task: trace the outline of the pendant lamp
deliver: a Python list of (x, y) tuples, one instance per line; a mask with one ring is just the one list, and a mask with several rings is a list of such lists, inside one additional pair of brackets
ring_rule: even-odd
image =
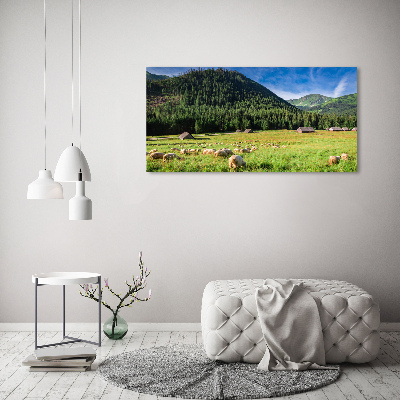
[(82, 177), (82, 181), (91, 181), (91, 175), (89, 166), (87, 162), (86, 158), (81, 150), (77, 147), (72, 144), (64, 150), (59, 159), (55, 170), (54, 179), (61, 182), (75, 182), (79, 181), (79, 174), (81, 173)]
[[(72, 144), (64, 150), (59, 159), (56, 167), (54, 176), (57, 181), (66, 182), (76, 182), (76, 194), (69, 202), (69, 220), (92, 220), (92, 202), (85, 194), (85, 181), (91, 181), (91, 172), (85, 156), (81, 150), (81, 1), (79, 0), (79, 54), (78, 63), (79, 67), (78, 82), (79, 104), (79, 125), (80, 147), (77, 147)], [(74, 14), (73, 9), (74, 0), (72, 0), (72, 135), (74, 130), (74, 59), (73, 55), (74, 53), (73, 40), (74, 36), (73, 21)]]
[(44, 44), (45, 42), (44, 51), (44, 160), (44, 165), (45, 169), (39, 171), (39, 175), (37, 179), (28, 185), (27, 195), (27, 199), (63, 199), (63, 190), (61, 184), (53, 180), (51, 171), (46, 169), (46, 148), (47, 130), (46, 125), (47, 116), (46, 93), (46, 78), (47, 46), (47, 35), (46, 12), (46, 0), (43, 1), (44, 9)]
[[(69, 200), (69, 220), (92, 220), (92, 202), (85, 194), (85, 181), (79, 180), (76, 184), (76, 195)], [(80, 178), (82, 178), (82, 173), (80, 173)]]

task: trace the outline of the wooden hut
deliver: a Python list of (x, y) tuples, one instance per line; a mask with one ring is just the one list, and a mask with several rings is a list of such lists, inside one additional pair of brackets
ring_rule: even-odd
[(343, 130), (339, 127), (331, 127), (330, 126), (329, 131), (341, 131)]
[(243, 132), (246, 133), (253, 133), (253, 131), (251, 129), (247, 129)]
[(342, 127), (342, 131), (348, 131), (350, 130), (346, 127)]
[(195, 139), (191, 134), (187, 132), (183, 132), (179, 137), (181, 140), (186, 139)]
[(298, 133), (302, 133), (315, 132), (314, 128), (310, 127), (299, 127), (297, 130)]
[(355, 127), (351, 130), (353, 131), (357, 131), (357, 127)]

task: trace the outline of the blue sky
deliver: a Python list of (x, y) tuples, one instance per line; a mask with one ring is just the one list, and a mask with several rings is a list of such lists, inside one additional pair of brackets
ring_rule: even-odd
[[(357, 92), (357, 68), (353, 67), (304, 67), (300, 68), (288, 67), (245, 67), (229, 68), (223, 67), (226, 69), (235, 70), (243, 74), (249, 78), (261, 84), (279, 96), (286, 100), (291, 99), (296, 99), (308, 94), (319, 94), (331, 97), (337, 97)], [(188, 67), (150, 67), (145, 70), (152, 73), (172, 76), (185, 72), (191, 68)]]

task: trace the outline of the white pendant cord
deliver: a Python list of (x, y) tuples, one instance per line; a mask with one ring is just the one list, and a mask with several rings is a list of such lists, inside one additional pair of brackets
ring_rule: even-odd
[(46, 0), (43, 0), (44, 12), (44, 167), (45, 171), (47, 168), (47, 111), (46, 90), (46, 79), (47, 57), (47, 37), (46, 4)]
[(71, 20), (71, 54), (72, 52), (71, 61), (71, 79), (72, 105), (72, 116), (71, 114), (72, 119), (71, 124), (72, 122), (71, 141), (71, 142), (73, 146), (74, 125), (74, 0), (71, 0), (71, 15), (72, 13)]
[[(81, 0), (79, 0), (78, 5), (79, 3), (79, 50), (78, 67), (79, 65), (78, 74), (78, 81), (79, 101), (79, 147), (81, 151), (82, 143), (82, 132), (81, 126), (82, 128), (81, 117)], [(82, 160), (82, 156), (81, 154), (81, 158)]]
[(79, 64), (78, 75), (79, 73), (78, 80), (79, 100), (79, 116), (80, 122), (79, 120), (80, 126), (79, 124), (80, 144), (80, 151), (81, 149), (81, 0), (79, 0), (79, 58), (78, 62), (79, 60), (78, 66)]

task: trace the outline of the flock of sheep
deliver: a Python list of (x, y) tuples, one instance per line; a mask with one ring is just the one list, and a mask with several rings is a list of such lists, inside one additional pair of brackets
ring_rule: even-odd
[[(241, 156), (235, 153), (243, 154), (248, 153), (255, 152), (258, 148), (254, 145), (250, 145), (250, 147), (241, 148), (240, 141), (235, 145), (238, 147), (233, 150), (229, 149), (224, 147), (224, 148), (217, 150), (213, 148), (195, 149), (189, 149), (172, 147), (170, 151), (175, 151), (182, 155), (189, 154), (195, 154), (212, 155), (217, 158), (220, 157), (224, 158), (228, 158), (229, 168), (234, 170), (238, 170), (242, 167), (246, 167), (246, 163)], [(175, 159), (179, 160), (183, 159), (175, 153), (165, 153), (157, 151), (157, 149), (154, 149), (146, 153), (146, 156), (153, 160), (161, 159), (164, 162)], [(280, 146), (277, 146), (272, 143), (268, 143), (265, 145), (277, 148)], [(221, 143), (214, 143), (217, 144), (223, 144)]]

